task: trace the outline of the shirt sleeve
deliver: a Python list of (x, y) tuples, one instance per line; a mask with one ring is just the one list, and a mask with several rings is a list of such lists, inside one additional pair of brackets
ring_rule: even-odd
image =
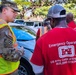
[(36, 35), (36, 42), (40, 36), (40, 28), (39, 28)]
[(36, 74), (40, 74), (40, 75), (44, 72), (43, 71), (44, 66), (39, 66), (32, 63), (31, 64), (33, 68), (34, 73)]

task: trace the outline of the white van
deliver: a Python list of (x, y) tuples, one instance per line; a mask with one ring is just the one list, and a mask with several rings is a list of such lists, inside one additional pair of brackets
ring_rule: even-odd
[(27, 26), (33, 29), (37, 32), (38, 28), (42, 27), (43, 23), (42, 25), (42, 21), (25, 21), (25, 26)]

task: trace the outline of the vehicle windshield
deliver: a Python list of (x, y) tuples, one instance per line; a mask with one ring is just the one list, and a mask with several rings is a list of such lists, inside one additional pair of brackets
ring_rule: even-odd
[(35, 35), (31, 30), (26, 28), (23, 26), (11, 26), (12, 29), (18, 41), (19, 40), (31, 40), (35, 39)]
[(15, 20), (14, 23), (22, 24), (26, 23), (22, 20)]

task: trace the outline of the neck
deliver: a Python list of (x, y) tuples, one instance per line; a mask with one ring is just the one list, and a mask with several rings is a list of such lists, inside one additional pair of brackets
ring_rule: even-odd
[(63, 21), (60, 21), (60, 23), (54, 27), (66, 28), (68, 27), (66, 21), (67, 20), (61, 20)]
[(4, 17), (6, 16), (0, 13), (0, 19), (1, 19), (7, 22), (6, 18)]

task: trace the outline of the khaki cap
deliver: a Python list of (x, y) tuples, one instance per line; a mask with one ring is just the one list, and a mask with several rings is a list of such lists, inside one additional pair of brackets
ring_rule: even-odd
[(7, 1), (5, 2), (1, 5), (5, 5), (4, 6), (12, 8), (14, 11), (20, 12), (20, 10), (18, 8), (16, 3), (11, 1)]

